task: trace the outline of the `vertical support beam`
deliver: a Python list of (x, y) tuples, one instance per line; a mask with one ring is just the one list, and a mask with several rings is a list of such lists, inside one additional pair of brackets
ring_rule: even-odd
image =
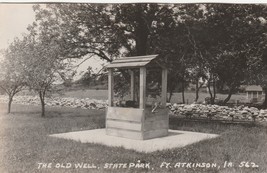
[(113, 97), (114, 83), (113, 73), (113, 69), (108, 69), (108, 106), (113, 106)]
[(247, 90), (247, 99), (249, 99), (249, 92)]
[(146, 99), (146, 69), (145, 67), (141, 67), (140, 70), (140, 96), (139, 100), (140, 99), (139, 101), (140, 109), (145, 109)]
[(167, 69), (163, 68), (165, 69), (162, 69), (162, 84), (161, 99), (161, 104), (164, 109), (166, 107), (167, 93), (167, 71), (168, 73)]
[(134, 71), (132, 70), (130, 70), (131, 82), (131, 86), (130, 91), (131, 95), (131, 99), (133, 102), (135, 98), (133, 97), (135, 96), (134, 89), (135, 80), (134, 77)]
[(257, 100), (259, 97), (259, 91), (257, 91)]

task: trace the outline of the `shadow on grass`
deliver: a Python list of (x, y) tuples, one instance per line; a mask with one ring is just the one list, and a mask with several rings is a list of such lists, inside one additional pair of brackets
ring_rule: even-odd
[[(88, 112), (85, 114), (80, 114), (76, 112), (72, 111), (65, 112), (51, 111), (47, 111), (45, 112), (45, 116), (41, 118), (64, 118), (69, 117), (69, 118), (73, 117), (90, 117), (99, 116), (104, 117), (104, 113), (103, 112), (97, 113), (98, 112), (92, 113), (89, 109)], [(40, 116), (41, 117), (41, 112), (39, 111), (13, 111), (10, 115), (21, 116), (25, 116), (26, 113), (27, 115), (28, 116), (32, 116), (36, 117)]]
[[(105, 111), (101, 110), (95, 110), (89, 109), (91, 110), (85, 109), (74, 108), (62, 107), (56, 107), (46, 106), (45, 117), (42, 118), (50, 118), (71, 117), (96, 117), (94, 116), (100, 117), (104, 117), (105, 115)], [(24, 116), (26, 115), (32, 117), (41, 117), (41, 106), (37, 105), (29, 105), (13, 104), (12, 107), (10, 116), (11, 115), (20, 116)], [(1, 103), (1, 108), (2, 114), (0, 115), (6, 115), (6, 105), (2, 104)]]

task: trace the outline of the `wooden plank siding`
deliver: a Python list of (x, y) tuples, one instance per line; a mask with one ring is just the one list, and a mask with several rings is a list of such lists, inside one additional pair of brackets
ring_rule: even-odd
[(138, 131), (140, 132), (142, 131), (142, 127), (141, 123), (127, 121), (123, 121), (108, 119), (106, 123), (106, 127), (109, 128), (114, 128), (128, 130)]
[(153, 130), (144, 132), (143, 135), (143, 139), (145, 140), (154, 138), (159, 137), (167, 136), (168, 134), (168, 129), (156, 129), (158, 130)]
[(145, 66), (158, 56), (159, 55), (150, 55), (146, 56), (142, 56), (130, 57), (125, 57), (118, 59), (115, 60), (106, 66), (106, 68), (117, 68), (134, 67), (141, 67)]
[(140, 70), (140, 90), (139, 92), (140, 96), (139, 105), (140, 107), (138, 108), (142, 109), (145, 109), (146, 99), (146, 69), (145, 67), (141, 67)]
[(162, 69), (162, 84), (161, 99), (161, 103), (163, 108), (167, 107), (166, 106), (167, 96), (167, 73), (168, 73), (167, 69)]
[(134, 68), (135, 67), (142, 67), (149, 63), (150, 62), (132, 62), (128, 63), (125, 63), (121, 64), (123, 63), (110, 64), (106, 67), (109, 68), (123, 68), (124, 66), (124, 68), (128, 67), (126, 68), (130, 67)]
[(107, 115), (106, 118), (109, 119), (118, 120), (129, 121), (138, 122), (142, 122), (143, 113), (143, 109), (134, 108), (130, 108), (114, 107), (108, 107), (107, 111)]
[(106, 134), (109, 135), (116, 136), (133, 139), (143, 140), (150, 139), (156, 137), (166, 136), (168, 134), (169, 122), (168, 114), (166, 109), (159, 109), (159, 111), (155, 113), (152, 113), (147, 110), (134, 108), (109, 107), (108, 106), (106, 121)]
[(115, 60), (110, 64), (113, 64), (117, 63), (132, 62), (148, 62), (154, 59), (156, 57), (152, 56), (154, 57), (139, 58), (123, 58)]
[(157, 120), (153, 121), (145, 121), (143, 130), (144, 132), (154, 130), (163, 129), (167, 129), (169, 128), (168, 124), (168, 120)]
[(143, 136), (141, 132), (135, 131), (126, 130), (113, 128), (106, 128), (106, 134), (108, 135), (121, 137), (126, 138), (139, 140), (143, 140)]
[(114, 80), (113, 73), (113, 69), (109, 69), (108, 74), (108, 104), (109, 106), (113, 106), (113, 96), (114, 92), (113, 94), (114, 90)]
[[(167, 86), (167, 71), (166, 67), (157, 61), (158, 55), (149, 55), (145, 56), (126, 57), (115, 60), (105, 67), (108, 69), (108, 106), (106, 114), (106, 134), (109, 135), (127, 138), (140, 140), (144, 140), (168, 135), (169, 121), (168, 113), (166, 108)], [(131, 100), (135, 99), (135, 93), (134, 83), (138, 81), (135, 81), (134, 76), (134, 69), (139, 69), (140, 71), (139, 76), (139, 100), (134, 100), (139, 102), (139, 108), (121, 107), (114, 107), (113, 103), (114, 91), (114, 80), (113, 75), (114, 69), (126, 69), (130, 70), (131, 82), (130, 90), (131, 96)], [(162, 70), (161, 74), (162, 80), (161, 103), (161, 107), (152, 112), (152, 107), (146, 107), (146, 100), (147, 102), (146, 93), (146, 84), (147, 70), (158, 70)]]
[(130, 70), (130, 75), (131, 79), (130, 88), (131, 100), (134, 101), (135, 92), (134, 83), (135, 85), (134, 71), (132, 70)]

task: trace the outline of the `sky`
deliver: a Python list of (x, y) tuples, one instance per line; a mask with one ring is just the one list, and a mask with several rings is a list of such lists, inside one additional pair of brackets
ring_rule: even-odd
[(34, 13), (32, 9), (32, 5), (30, 4), (0, 4), (0, 49), (7, 48), (8, 44), (16, 37), (21, 37), (22, 33), (28, 32), (27, 31), (26, 27), (34, 21)]
[[(27, 26), (33, 23), (35, 18), (35, 15), (33, 10), (32, 7), (33, 4), (1, 4), (0, 2), (0, 50), (3, 49), (7, 48), (9, 44), (13, 41), (15, 37), (21, 38), (23, 34), (23, 33), (27, 33)], [(80, 66), (77, 70), (77, 74), (79, 74), (73, 79), (75, 80), (79, 78), (82, 71), (86, 71), (89, 65), (90, 66), (91, 66), (95, 72), (96, 70), (96, 72), (102, 68), (101, 64), (105, 62), (96, 57), (94, 57), (89, 60), (86, 61), (82, 64)]]

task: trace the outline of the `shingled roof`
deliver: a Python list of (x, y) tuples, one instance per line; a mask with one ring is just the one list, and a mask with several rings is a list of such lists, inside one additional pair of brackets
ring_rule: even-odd
[(251, 85), (246, 87), (246, 91), (263, 91), (261, 86), (257, 85)]
[(148, 55), (146, 56), (141, 56), (127, 57), (123, 57), (119, 59), (117, 59), (112, 62), (105, 67), (107, 68), (117, 68), (134, 67), (143, 67), (147, 65), (159, 55)]

